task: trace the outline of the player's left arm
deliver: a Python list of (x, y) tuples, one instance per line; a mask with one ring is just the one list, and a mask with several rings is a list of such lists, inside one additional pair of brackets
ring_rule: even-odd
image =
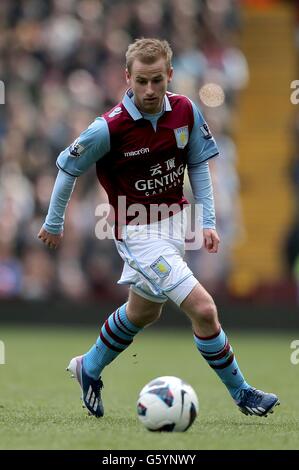
[(207, 229), (203, 228), (203, 233), (204, 245), (205, 247), (209, 253), (216, 253), (218, 252), (218, 248), (220, 241), (220, 239), (216, 229)]
[(209, 253), (217, 253), (220, 241), (219, 235), (216, 230), (216, 221), (212, 182), (209, 167), (209, 160), (214, 157), (218, 156), (219, 152), (215, 141), (202, 115), (195, 105), (192, 102), (194, 117), (194, 125), (190, 137), (188, 148), (188, 174), (195, 202), (202, 205), (202, 220), (200, 221), (203, 228), (203, 233), (204, 245)]

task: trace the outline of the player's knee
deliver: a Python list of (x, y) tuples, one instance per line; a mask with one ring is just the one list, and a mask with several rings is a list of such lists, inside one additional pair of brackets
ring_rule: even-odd
[(151, 306), (145, 306), (141, 309), (135, 309), (133, 313), (130, 317), (133, 323), (137, 326), (141, 327), (145, 327), (157, 321), (159, 318), (161, 314), (162, 310), (162, 306), (158, 305), (155, 305)]
[(160, 318), (162, 311), (162, 306), (151, 306), (144, 310), (142, 314), (142, 317), (145, 323), (143, 324), (147, 325), (151, 324), (155, 322)]
[(214, 323), (217, 318), (217, 309), (213, 299), (209, 299), (198, 306), (197, 315), (197, 319), (206, 323)]
[(191, 319), (197, 323), (214, 324), (217, 319), (217, 309), (215, 304), (212, 298), (207, 298), (194, 305), (192, 309), (186, 312)]

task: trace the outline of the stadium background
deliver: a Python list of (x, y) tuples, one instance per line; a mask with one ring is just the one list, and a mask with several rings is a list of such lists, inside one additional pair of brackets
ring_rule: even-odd
[[(123, 69), (125, 48), (136, 37), (160, 37), (168, 39), (173, 48), (175, 73), (171, 91), (186, 94), (200, 105), (215, 136), (222, 156), (211, 165), (215, 195), (218, 229), (222, 240), (219, 254), (215, 256), (187, 251), (186, 259), (199, 279), (215, 297), (223, 326), (236, 334), (247, 368), (251, 362), (252, 348), (256, 348), (255, 364), (263, 358), (269, 386), (274, 387), (270, 380), (276, 373), (274, 366), (289, 368), (287, 388), (292, 388), (296, 367), (290, 364), (290, 342), (298, 337), (299, 269), (299, 118), (297, 106), (291, 103), (291, 82), (298, 77), (299, 13), (296, 1), (252, 0), (245, 1), (177, 0), (102, 1), (98, 0), (1, 0), (0, 5), (0, 78), (5, 88), (5, 102), (0, 105), (0, 337), (4, 344), (6, 363), (0, 370), (11, 394), (14, 366), (21, 379), (30, 370), (17, 360), (22, 353), (34, 363), (33, 357), (43, 343), (43, 359), (51, 364), (47, 354), (54, 358), (53, 343), (57, 346), (57, 362), (64, 356), (60, 343), (64, 334), (73, 336), (72, 350), (79, 353), (95, 339), (98, 327), (110, 312), (127, 298), (127, 290), (116, 284), (123, 266), (111, 240), (98, 241), (94, 233), (96, 222), (95, 207), (107, 198), (98, 184), (94, 170), (79, 178), (67, 211), (64, 240), (58, 251), (49, 251), (36, 238), (46, 213), (57, 171), (55, 164), (58, 153), (72, 142), (91, 121), (118, 101), (126, 88)], [(160, 322), (151, 329), (161, 339), (165, 328), (179, 327), (182, 335), (189, 322), (169, 303)], [(147, 361), (148, 374), (141, 375), (137, 388), (160, 371)], [(34, 439), (29, 445), (21, 435), (12, 446), (34, 448)], [(206, 83), (217, 84), (224, 93), (224, 104), (218, 88), (203, 88)]]

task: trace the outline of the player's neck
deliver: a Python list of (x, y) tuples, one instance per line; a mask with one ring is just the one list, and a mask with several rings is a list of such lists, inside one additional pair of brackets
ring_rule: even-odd
[(139, 110), (143, 116), (144, 117), (159, 117), (164, 111), (164, 107), (162, 104), (162, 107), (160, 111), (154, 113), (150, 113), (144, 112), (140, 110)]

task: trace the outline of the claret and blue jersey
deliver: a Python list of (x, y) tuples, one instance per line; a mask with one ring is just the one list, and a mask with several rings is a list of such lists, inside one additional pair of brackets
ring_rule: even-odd
[(97, 119), (87, 128), (73, 144), (59, 155), (57, 162), (57, 166), (67, 173), (76, 177), (85, 172), (92, 164), (96, 164), (98, 178), (107, 192), (110, 202), (117, 212), (117, 196), (126, 196), (127, 205), (139, 203), (149, 208), (150, 204), (178, 204), (182, 207), (187, 201), (183, 194), (184, 172), (187, 165), (189, 169), (198, 165), (217, 155), (218, 151), (216, 144), (203, 117), (198, 109), (187, 97), (170, 93), (166, 94), (164, 100), (164, 109), (157, 115), (142, 115), (135, 105), (132, 91), (128, 90), (120, 103)]
[(49, 210), (44, 226), (49, 233), (59, 233), (63, 230), (64, 212), (76, 179), (95, 163), (99, 180), (107, 191), (110, 204), (114, 207), (115, 215), (120, 220), (118, 212), (118, 196), (125, 196), (126, 200), (125, 214), (126, 218), (122, 218), (122, 223), (128, 223), (127, 210), (129, 205), (138, 203), (147, 209), (153, 204), (183, 207), (187, 202), (183, 194), (184, 172), (187, 167), (195, 201), (203, 205), (203, 228), (215, 228), (215, 214), (212, 188), (208, 164), (208, 160), (218, 155), (217, 146), (201, 113), (194, 103), (184, 96), (169, 93), (165, 95), (163, 107), (160, 113), (154, 115), (142, 114), (135, 105), (132, 91), (128, 89), (121, 102), (102, 116), (97, 118), (75, 141), (58, 156), (57, 165), (60, 170), (53, 191)]

